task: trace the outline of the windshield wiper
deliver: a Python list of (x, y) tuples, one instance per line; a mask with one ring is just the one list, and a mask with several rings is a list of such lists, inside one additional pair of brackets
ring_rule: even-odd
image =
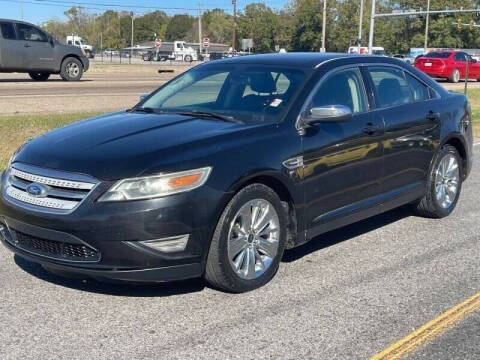
[(176, 115), (177, 114), (188, 116), (204, 117), (209, 118), (214, 118), (230, 122), (241, 123), (241, 121), (231, 116), (215, 113), (211, 112), (199, 111), (191, 110), (193, 111), (175, 111)]
[(156, 109), (149, 107), (134, 107), (130, 109), (127, 111), (132, 112), (137, 112), (152, 113), (161, 114), (164, 112), (159, 111)]

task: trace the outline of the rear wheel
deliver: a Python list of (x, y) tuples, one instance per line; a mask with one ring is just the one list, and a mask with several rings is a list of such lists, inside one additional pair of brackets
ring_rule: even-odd
[(449, 78), (449, 81), (453, 83), (458, 83), (460, 79), (460, 73), (458, 69), (454, 69), (451, 74)]
[(60, 76), (61, 74), (62, 79), (68, 81), (76, 81), (80, 80), (83, 74), (83, 66), (81, 62), (76, 58), (72, 57), (68, 57), (62, 62)]
[(49, 78), (50, 74), (51, 73), (39, 72), (32, 72), (28, 75), (35, 81), (45, 81)]
[(232, 292), (243, 292), (252, 290), (266, 284), (276, 273), (285, 247), (287, 214), (277, 194), (270, 188), (261, 184), (253, 184), (244, 188), (233, 197), (224, 210), (216, 228), (211, 244), (206, 267), (205, 278), (211, 285)]
[(441, 218), (449, 215), (454, 209), (458, 200), (461, 191), (462, 181), (462, 170), (461, 165), (462, 161), (456, 149), (450, 145), (443, 146), (436, 156), (428, 177), (426, 194), (416, 206), (416, 212), (420, 215), (435, 218)]

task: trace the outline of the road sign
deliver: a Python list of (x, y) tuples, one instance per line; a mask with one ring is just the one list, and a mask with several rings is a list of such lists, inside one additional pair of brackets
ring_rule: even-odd
[(160, 46), (161, 48), (162, 43), (161, 39), (157, 39), (159, 38), (155, 39), (155, 47), (159, 48)]
[(209, 38), (205, 37), (204, 39), (203, 37), (203, 47), (208, 48), (210, 43)]

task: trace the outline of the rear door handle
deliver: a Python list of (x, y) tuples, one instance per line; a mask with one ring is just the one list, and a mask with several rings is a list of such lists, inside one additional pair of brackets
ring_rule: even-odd
[(427, 121), (428, 120), (435, 121), (440, 119), (440, 114), (437, 112), (431, 111), (430, 110), (426, 116)]
[(367, 135), (372, 136), (377, 134), (380, 128), (372, 123), (367, 123), (365, 127), (362, 130), (363, 133)]

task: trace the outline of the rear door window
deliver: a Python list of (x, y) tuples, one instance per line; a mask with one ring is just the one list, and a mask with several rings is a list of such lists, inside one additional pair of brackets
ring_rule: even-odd
[(368, 71), (372, 79), (375, 88), (378, 101), (381, 108), (397, 106), (409, 103), (414, 101), (412, 93), (403, 71), (399, 69), (390, 67), (368, 67)]
[(13, 24), (14, 23), (6, 22), (0, 22), (0, 31), (3, 39), (11, 40), (15, 40), (16, 38), (15, 30)]
[(466, 62), (467, 58), (466, 54), (464, 53), (456, 53), (454, 56), (454, 60), (459, 61)]

